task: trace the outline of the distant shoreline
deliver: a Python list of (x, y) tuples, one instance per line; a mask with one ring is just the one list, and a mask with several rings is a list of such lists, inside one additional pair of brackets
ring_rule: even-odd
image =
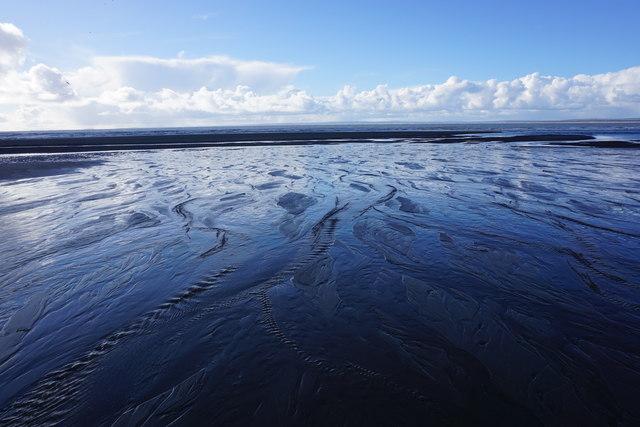
[(497, 136), (487, 137), (477, 136), (488, 132), (467, 131), (326, 131), (324, 132), (256, 132), (234, 133), (139, 135), (64, 137), (54, 138), (17, 138), (0, 140), (0, 154), (24, 154), (80, 152), (158, 149), (177, 149), (223, 147), (325, 145), (331, 145), (349, 143), (390, 143), (401, 142), (434, 143), (487, 142), (567, 141), (580, 141), (594, 138), (587, 135), (540, 135), (503, 137)]
[(438, 130), (338, 130), (328, 127), (324, 129), (311, 130), (300, 128), (284, 131), (276, 128), (272, 131), (244, 129), (239, 129), (189, 133), (177, 129), (172, 132), (148, 133), (131, 131), (118, 134), (91, 133), (87, 134), (70, 132), (53, 136), (33, 133), (26, 137), (22, 135), (0, 139), (0, 155), (21, 154), (73, 153), (105, 151), (211, 148), (216, 147), (265, 147), (316, 145), (330, 145), (350, 143), (372, 143), (383, 144), (404, 142), (437, 144), (495, 142), (499, 143), (512, 142), (541, 142), (554, 145), (593, 146), (611, 148), (639, 148), (637, 141), (614, 140), (595, 141), (595, 137), (578, 131), (568, 132), (557, 130), (519, 133), (502, 136), (500, 130), (480, 129)]
[(469, 133), (453, 131), (372, 131), (365, 132), (353, 131), (334, 132), (264, 132), (177, 134), (99, 136), (82, 136), (47, 138), (16, 138), (0, 140), (0, 154), (22, 154), (133, 150), (227, 147), (302, 145), (324, 145), (348, 142), (372, 142), (376, 140), (441, 139), (461, 136)]
[(569, 120), (547, 121), (520, 121), (516, 120), (512, 121), (496, 122), (482, 122), (488, 124), (496, 123), (515, 124), (519, 123), (526, 124), (592, 124), (614, 124), (623, 123), (636, 124), (640, 124), (640, 119), (628, 119), (610, 120), (588, 119), (583, 120)]
[(297, 123), (269, 123), (237, 124), (202, 126), (178, 126), (156, 127), (131, 127), (97, 128), (57, 129), (17, 130), (0, 130), (0, 142), (3, 135), (39, 133), (68, 133), (109, 132), (127, 131), (131, 132), (160, 131), (164, 132), (168, 131), (195, 130), (202, 129), (222, 131), (232, 129), (245, 130), (249, 132), (253, 129), (280, 128), (286, 127), (294, 129), (302, 129), (312, 127), (330, 127), (363, 126), (369, 127), (402, 126), (471, 126), (530, 124), (640, 124), (640, 118), (627, 118), (623, 119), (577, 119), (555, 120), (527, 120), (477, 121), (436, 121), (432, 122), (416, 121), (364, 121), (342, 122), (319, 122)]

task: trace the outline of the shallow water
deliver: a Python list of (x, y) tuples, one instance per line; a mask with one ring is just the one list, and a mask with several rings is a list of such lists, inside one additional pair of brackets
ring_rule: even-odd
[[(637, 400), (640, 384), (640, 159), (637, 150), (509, 144), (422, 144), (396, 143), (121, 152), (39, 157), (30, 173), (15, 174), (0, 181), (0, 409), (0, 424), (126, 425), (179, 423), (212, 425), (411, 425), (415, 424), (630, 425), (640, 422)], [(59, 170), (46, 162), (63, 162)]]

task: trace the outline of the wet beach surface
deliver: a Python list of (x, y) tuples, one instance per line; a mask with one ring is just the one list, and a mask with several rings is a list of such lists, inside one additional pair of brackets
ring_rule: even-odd
[(574, 142), (570, 137), (488, 140), (479, 133), (459, 144), (401, 142), (201, 148), (48, 155), (0, 158), (0, 330), (0, 424), (131, 425), (176, 423), (183, 425), (633, 425), (639, 424), (640, 358), (640, 158), (637, 151), (611, 146), (558, 146), (549, 142)]

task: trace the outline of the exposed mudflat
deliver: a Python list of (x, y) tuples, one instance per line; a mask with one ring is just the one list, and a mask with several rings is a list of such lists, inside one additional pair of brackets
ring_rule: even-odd
[(640, 267), (640, 158), (628, 150), (548, 146), (522, 147), (521, 139), (469, 144), (420, 144), (412, 143), (303, 145), (119, 152), (24, 159), (3, 157), (0, 169), (0, 425), (223, 425), (638, 425), (640, 421)]
[[(373, 142), (383, 144), (405, 142), (438, 144), (461, 143), (500, 142), (550, 142), (558, 144), (573, 143), (580, 145), (593, 145), (594, 136), (574, 133), (528, 133), (508, 136), (499, 134), (485, 135), (490, 131), (478, 130), (461, 130), (457, 131), (445, 130), (398, 130), (394, 131), (382, 130), (337, 131), (325, 129), (321, 131), (273, 132), (240, 132), (149, 134), (114, 133), (107, 136), (85, 135), (70, 135), (53, 137), (0, 135), (0, 154), (70, 153), (102, 151), (124, 151), (129, 150), (188, 149), (212, 147), (238, 147), (322, 145), (332, 145), (348, 143), (368, 144)], [(407, 168), (421, 168), (412, 162), (404, 162)], [(283, 171), (272, 171), (277, 174)], [(633, 146), (638, 144), (629, 143)]]

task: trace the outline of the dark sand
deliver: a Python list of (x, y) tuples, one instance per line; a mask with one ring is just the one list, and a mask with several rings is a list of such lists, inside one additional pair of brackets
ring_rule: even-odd
[(264, 132), (158, 135), (92, 136), (48, 138), (17, 138), (0, 140), (0, 154), (51, 153), (127, 150), (203, 148), (210, 147), (281, 146), (318, 145), (328, 145), (346, 143), (389, 143), (404, 142), (427, 143), (502, 142), (534, 142), (583, 141), (593, 139), (593, 136), (572, 134), (571, 135), (557, 134), (506, 136), (478, 136), (483, 132), (435, 131), (348, 131), (328, 132)]
[(549, 145), (562, 146), (571, 146), (586, 147), (609, 148), (640, 148), (640, 143), (628, 141), (616, 141), (605, 140), (601, 141), (588, 141), (566, 142), (553, 142)]
[(72, 159), (64, 160), (52, 160), (49, 158), (45, 160), (41, 160), (29, 158), (23, 159), (11, 159), (7, 162), (0, 162), (0, 180), (10, 180), (58, 175), (75, 172), (79, 168), (94, 166), (103, 163), (99, 160)]

